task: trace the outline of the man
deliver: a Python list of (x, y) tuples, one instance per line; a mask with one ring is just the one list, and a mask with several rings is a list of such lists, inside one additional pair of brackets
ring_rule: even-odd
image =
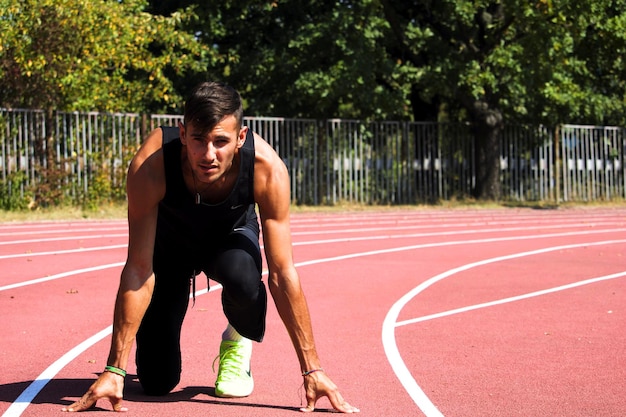
[(265, 141), (242, 125), (243, 113), (240, 95), (234, 89), (222, 83), (203, 83), (194, 89), (185, 105), (184, 123), (177, 128), (158, 128), (150, 134), (130, 164), (127, 181), (129, 234), (128, 257), (122, 273), (115, 306), (112, 341), (106, 368), (82, 398), (63, 410), (82, 411), (92, 407), (98, 399), (107, 398), (115, 411), (122, 411), (123, 387), (130, 350), (136, 338), (136, 365), (139, 380), (146, 394), (165, 395), (179, 383), (181, 371), (180, 333), (191, 293), (195, 292), (195, 276), (201, 272), (222, 284), (222, 305), (229, 323), (222, 336), (215, 392), (220, 397), (242, 397), (251, 394), (254, 385), (250, 370), (252, 340), (261, 341), (265, 332), (266, 290), (261, 278), (261, 256), (255, 203), (258, 208), (269, 274), (268, 284), (279, 314), (287, 329), (296, 351), (304, 380), (307, 404), (301, 411), (312, 412), (318, 399), (326, 395), (335, 409), (348, 413), (360, 411), (344, 401), (336, 386), (323, 371), (315, 347), (308, 308), (292, 258), (289, 218), (290, 193), (288, 173), (279, 156)]

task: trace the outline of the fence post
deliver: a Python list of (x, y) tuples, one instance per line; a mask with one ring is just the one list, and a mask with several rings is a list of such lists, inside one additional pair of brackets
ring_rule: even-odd
[(140, 141), (143, 142), (150, 129), (153, 127), (149, 126), (148, 125), (148, 116), (146, 113), (142, 113), (141, 115), (140, 130)]
[(621, 134), (622, 143), (621, 146), (621, 154), (622, 155), (618, 154), (619, 160), (621, 163), (622, 174), (621, 183), (622, 192), (620, 197), (626, 199), (626, 128), (623, 128)]
[(560, 184), (561, 162), (560, 143), (560, 139), (561, 125), (557, 125), (554, 130), (554, 141), (555, 163), (554, 175), (555, 187), (555, 201), (557, 205), (561, 202), (560, 195)]

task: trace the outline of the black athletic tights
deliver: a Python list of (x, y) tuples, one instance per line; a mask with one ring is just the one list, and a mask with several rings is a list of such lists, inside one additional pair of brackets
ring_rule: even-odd
[[(152, 299), (140, 326), (136, 339), (136, 362), (138, 378), (146, 394), (153, 395), (166, 395), (180, 382), (181, 364), (180, 337), (182, 324), (188, 307), (190, 291), (190, 278), (194, 269), (182, 268), (175, 272), (169, 267), (155, 268), (156, 281)], [(222, 303), (224, 312), (229, 322), (241, 335), (259, 342), (263, 340), (267, 302), (266, 288), (261, 280), (261, 259), (258, 238), (250, 229), (240, 228), (231, 233), (219, 252), (207, 262), (203, 262), (195, 272), (204, 271), (206, 275), (222, 285)], [(157, 254), (154, 259), (165, 259), (157, 258), (163, 254)], [(169, 258), (173, 264), (177, 259), (171, 260), (171, 252)]]

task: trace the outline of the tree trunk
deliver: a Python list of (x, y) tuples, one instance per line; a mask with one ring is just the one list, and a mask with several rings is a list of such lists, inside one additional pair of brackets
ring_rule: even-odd
[(483, 102), (475, 102), (473, 109), (473, 130), (475, 139), (476, 149), (475, 161), (476, 165), (476, 181), (473, 192), (474, 197), (480, 200), (489, 200), (496, 201), (500, 199), (501, 195), (500, 166), (501, 147), (500, 146), (500, 136), (503, 126), (503, 117), (499, 110), (490, 109), (487, 103)]

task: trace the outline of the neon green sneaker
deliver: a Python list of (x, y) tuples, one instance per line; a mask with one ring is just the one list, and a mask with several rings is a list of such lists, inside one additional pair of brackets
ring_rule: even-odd
[(215, 394), (219, 397), (225, 398), (246, 397), (252, 393), (254, 386), (253, 378), (251, 374), (250, 365), (252, 350), (252, 341), (239, 342), (223, 340), (220, 345), (220, 355), (214, 359), (213, 368), (214, 372), (215, 361), (219, 360), (219, 364), (218, 375), (215, 384)]

